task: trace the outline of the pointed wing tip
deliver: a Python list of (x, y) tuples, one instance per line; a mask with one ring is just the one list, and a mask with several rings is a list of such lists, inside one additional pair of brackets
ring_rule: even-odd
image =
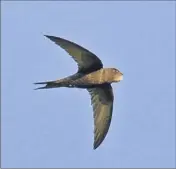
[(93, 148), (95, 150), (99, 147), (94, 145)]
[(52, 41), (56, 43), (60, 41), (61, 40), (65, 40), (66, 42), (66, 40), (62, 38), (49, 35), (43, 35)]
[(95, 140), (93, 147), (94, 151), (95, 150), (100, 146), (101, 142), (96, 142)]
[(44, 33), (44, 36), (50, 39), (54, 38), (52, 37), (54, 36), (46, 35)]

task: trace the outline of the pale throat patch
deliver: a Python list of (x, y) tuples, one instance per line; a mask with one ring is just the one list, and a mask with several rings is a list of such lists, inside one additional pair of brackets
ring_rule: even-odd
[(119, 78), (119, 80), (123, 80), (123, 76), (122, 74)]

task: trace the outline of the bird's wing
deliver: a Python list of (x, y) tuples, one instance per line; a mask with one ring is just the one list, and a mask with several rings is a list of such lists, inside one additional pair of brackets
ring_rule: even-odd
[(113, 98), (114, 100), (113, 92), (112, 88), (110, 84), (106, 84), (99, 87), (87, 89), (89, 92), (91, 96), (91, 103), (93, 107), (94, 115), (94, 149), (95, 149), (101, 144), (105, 137), (107, 133), (111, 122), (113, 106)]
[(44, 35), (48, 38), (53, 41), (62, 48), (66, 51), (67, 51), (69, 55), (71, 55), (76, 62), (77, 62), (78, 66), (78, 73), (89, 73), (97, 70), (102, 68), (103, 66), (102, 62), (101, 61), (97, 56), (86, 49), (73, 42), (71, 42), (62, 38), (52, 36)]

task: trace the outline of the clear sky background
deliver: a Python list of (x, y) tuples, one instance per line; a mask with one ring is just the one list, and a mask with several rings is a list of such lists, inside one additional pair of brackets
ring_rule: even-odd
[[(2, 2), (1, 20), (2, 28), (2, 59), (2, 66), (1, 71), (2, 80), (2, 167), (36, 167), (130, 167), (175, 167), (175, 56), (175, 17), (175, 2), (68, 2), (22, 2)], [(86, 90), (61, 88), (48, 90), (35, 91), (33, 83), (38, 81), (53, 80), (73, 74), (78, 70), (76, 64), (67, 53), (48, 39), (43, 36), (45, 34), (59, 36), (75, 42), (87, 48), (100, 57), (105, 67), (115, 67), (124, 73), (124, 80), (117, 84), (113, 84), (115, 98), (113, 116), (111, 126), (107, 137), (98, 149), (93, 150), (93, 112), (90, 103), (90, 97)]]

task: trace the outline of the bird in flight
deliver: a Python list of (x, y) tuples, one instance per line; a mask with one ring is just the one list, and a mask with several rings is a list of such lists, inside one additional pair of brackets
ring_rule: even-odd
[(65, 78), (53, 81), (49, 81), (33, 83), (35, 84), (46, 85), (43, 87), (39, 87), (35, 89), (46, 89), (62, 87), (75, 88), (87, 89), (90, 95), (91, 99), (91, 104), (93, 108), (94, 116), (94, 149), (96, 149), (103, 141), (106, 136), (110, 126), (112, 115), (113, 107), (113, 103), (114, 97), (112, 88), (111, 83), (120, 81), (123, 79), (123, 75), (118, 69), (114, 68), (103, 68), (103, 65), (100, 59), (94, 54), (88, 50), (79, 45), (75, 43), (59, 37), (44, 35), (45, 36), (65, 50), (77, 63), (78, 69), (76, 73), (72, 75)]

